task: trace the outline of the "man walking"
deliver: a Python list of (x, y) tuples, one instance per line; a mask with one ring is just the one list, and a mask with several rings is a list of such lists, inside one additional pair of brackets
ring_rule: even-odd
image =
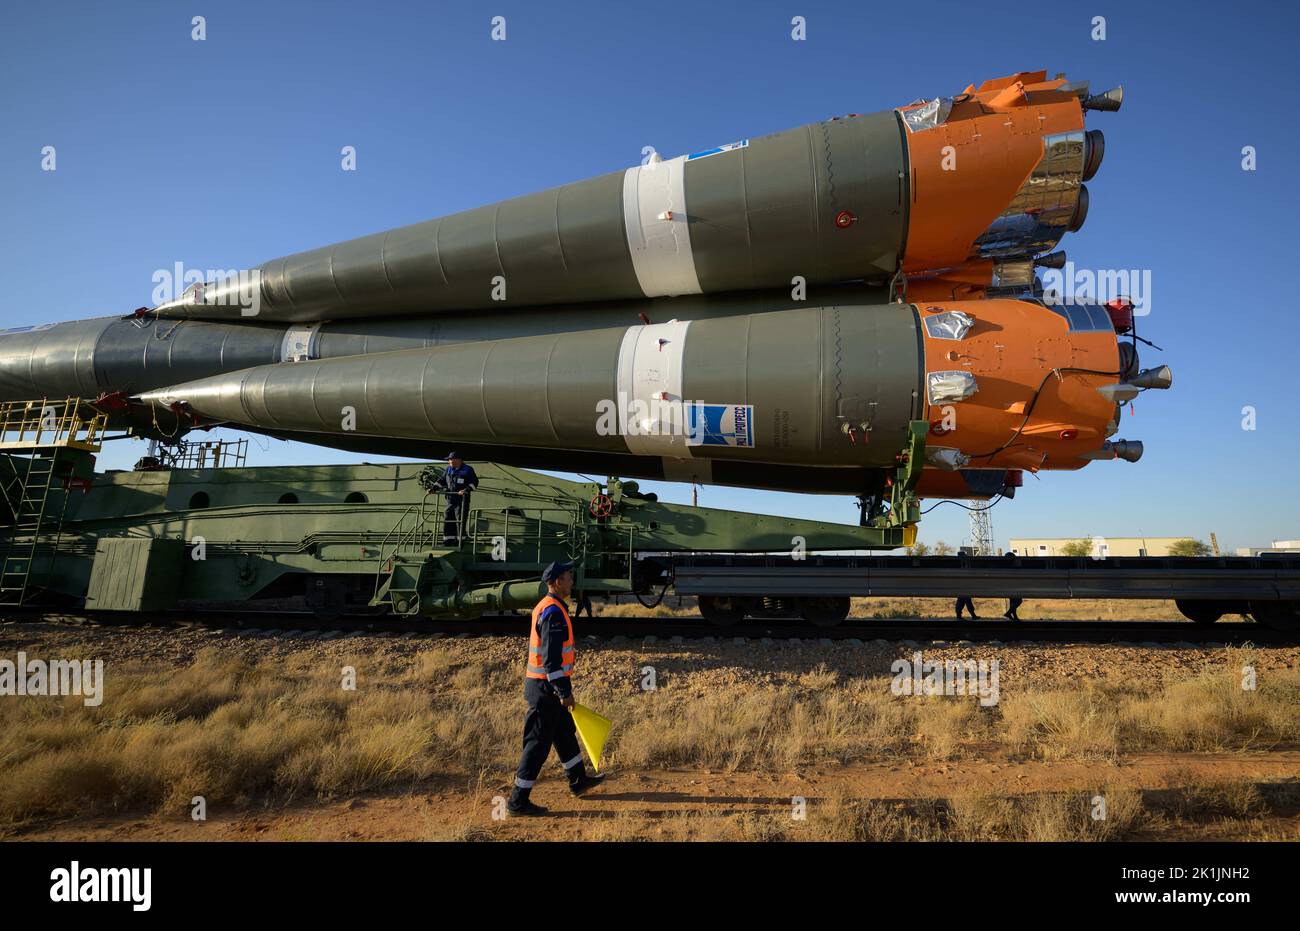
[(970, 596), (961, 596), (957, 598), (955, 608), (956, 614), (956, 618), (960, 620), (963, 616), (963, 609), (969, 610), (970, 619), (980, 619), (976, 613), (973, 601)]
[(578, 795), (601, 782), (604, 776), (586, 774), (571, 710), (574, 704), (571, 680), (575, 657), (575, 640), (571, 618), (564, 601), (572, 591), (574, 583), (573, 565), (569, 563), (551, 563), (543, 572), (542, 579), (547, 585), (547, 593), (532, 610), (525, 680), (525, 699), (529, 706), (524, 725), (523, 748), (507, 810), (511, 815), (544, 815), (548, 810), (530, 801), (529, 796), (553, 745), (567, 776), (571, 793)]

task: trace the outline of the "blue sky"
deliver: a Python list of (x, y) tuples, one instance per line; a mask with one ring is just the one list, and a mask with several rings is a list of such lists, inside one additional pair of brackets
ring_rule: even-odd
[[(1063, 71), (1100, 89), (1122, 82), (1128, 95), (1121, 114), (1094, 114), (1088, 124), (1107, 132), (1106, 162), (1093, 182), (1090, 219), (1063, 246), (1081, 267), (1151, 269), (1152, 313), (1139, 324), (1176, 372), (1174, 390), (1142, 396), (1120, 434), (1147, 443), (1141, 463), (1095, 463), (1079, 473), (1047, 473), (991, 512), (999, 546), (1012, 536), (1217, 535), (1225, 548), (1300, 537), (1294, 302), (1297, 122), (1287, 107), (1300, 15), (1291, 4), (1253, 4), (1230, 13), (1214, 4), (1048, 3), (992, 9), (956, 3), (894, 4), (781, 2), (695, 3), (258, 3), (257, 2), (7, 3), (0, 15), (0, 274), (5, 285), (0, 327), (126, 312), (149, 302), (153, 272), (177, 261), (194, 268), (248, 268), (266, 259), (636, 164), (646, 144), (669, 156), (850, 112), (872, 112), (1019, 70)], [(854, 521), (851, 499), (704, 488), (701, 504)], [(350, 461), (343, 453), (254, 439), (253, 463)], [(966, 535), (966, 512), (943, 506), (924, 518), (921, 540), (960, 543)], [(103, 465), (128, 466), (139, 450), (106, 451)], [(340, 148), (356, 146), (358, 171), (340, 171)], [(40, 171), (42, 146), (56, 146), (57, 172)], [(490, 18), (506, 17), (507, 41), (490, 41)], [(790, 20), (805, 16), (808, 40), (790, 41)], [(1242, 146), (1258, 150), (1258, 171), (1241, 170)], [(194, 15), (206, 17), (207, 41), (190, 39)], [(1106, 41), (1092, 40), (1092, 18), (1106, 17)], [(1245, 404), (1257, 410), (1257, 430), (1241, 429)], [(666, 499), (689, 500), (688, 486), (664, 486)]]

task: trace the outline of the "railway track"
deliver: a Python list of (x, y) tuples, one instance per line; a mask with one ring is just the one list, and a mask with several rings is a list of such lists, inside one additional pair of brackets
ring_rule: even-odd
[[(980, 621), (937, 619), (879, 619), (851, 618), (836, 627), (820, 627), (789, 618), (750, 619), (722, 627), (700, 618), (632, 618), (600, 617), (574, 619), (579, 638), (654, 638), (653, 642), (744, 639), (855, 641), (882, 640), (907, 644), (926, 642), (1149, 644), (1165, 645), (1292, 645), (1300, 643), (1300, 633), (1278, 631), (1250, 621), (1221, 621), (1210, 626), (1178, 621)], [(325, 620), (309, 612), (174, 611), (113, 616), (84, 612), (11, 610), (0, 616), (0, 623), (15, 625), (50, 623), (89, 627), (197, 627), (222, 630), (230, 634), (293, 639), (335, 639), (354, 634), (386, 636), (524, 636), (527, 622), (524, 615), (490, 615), (470, 620), (428, 620), (369, 615), (344, 615)]]

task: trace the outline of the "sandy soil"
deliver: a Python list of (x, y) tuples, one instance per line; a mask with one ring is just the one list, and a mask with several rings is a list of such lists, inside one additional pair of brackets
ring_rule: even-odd
[[(203, 823), (149, 813), (52, 824), (22, 839), (61, 840), (516, 840), (685, 839), (702, 834), (710, 839), (747, 839), (739, 817), (758, 814), (788, 825), (790, 839), (799, 839), (801, 823), (792, 817), (794, 798), (803, 797), (811, 808), (839, 795), (894, 804), (986, 792), (992, 784), (1009, 796), (1046, 792), (1076, 792), (1084, 785), (1160, 790), (1197, 781), (1300, 779), (1300, 750), (1262, 754), (1166, 754), (1137, 756), (1120, 764), (1018, 762), (856, 766), (778, 775), (683, 770), (609, 774), (605, 784), (579, 800), (571, 797), (557, 773), (546, 774), (533, 797), (552, 812), (544, 818), (498, 818), (501, 798), (508, 793), (508, 782), (478, 787), (449, 779), (412, 791), (376, 793), (338, 801), (305, 803), (285, 809), (211, 813)], [(1179, 840), (1240, 837), (1238, 827), (1219, 818), (1192, 826), (1144, 831), (1139, 837), (1156, 840), (1175, 832)], [(1300, 840), (1300, 810), (1269, 817), (1266, 828), (1278, 837)]]

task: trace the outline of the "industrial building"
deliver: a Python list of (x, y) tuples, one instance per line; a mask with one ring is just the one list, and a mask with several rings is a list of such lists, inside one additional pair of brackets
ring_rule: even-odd
[(1092, 543), (1091, 555), (1099, 558), (1129, 556), (1164, 556), (1169, 554), (1170, 547), (1177, 541), (1195, 537), (1191, 534), (1174, 537), (1118, 537), (1084, 536), (1061, 538), (1041, 538), (1011, 539), (1009, 553), (1026, 556), (1066, 556), (1064, 549), (1067, 545), (1077, 541), (1090, 539)]
[(1236, 554), (1240, 556), (1255, 556), (1279, 553), (1295, 553), (1300, 552), (1300, 540), (1274, 540), (1270, 547), (1244, 547), (1236, 549)]

